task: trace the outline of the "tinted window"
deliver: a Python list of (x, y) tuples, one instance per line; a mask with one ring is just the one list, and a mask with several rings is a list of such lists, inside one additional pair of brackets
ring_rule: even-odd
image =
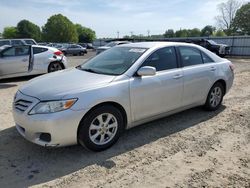
[(12, 47), (3, 52), (3, 56), (18, 56), (29, 55), (29, 46), (18, 46), (16, 47)]
[(204, 64), (205, 63), (209, 63), (214, 62), (210, 57), (203, 52), (202, 51), (202, 56)]
[(42, 52), (48, 51), (48, 49), (46, 48), (37, 47), (33, 47), (33, 54), (43, 53)]
[(177, 60), (175, 51), (174, 47), (167, 47), (158, 50), (149, 56), (147, 60), (144, 62), (142, 66), (151, 66), (156, 68), (156, 71), (160, 71), (165, 70), (177, 68)]
[(200, 51), (198, 49), (190, 47), (179, 47), (180, 51), (180, 53), (182, 60), (184, 68), (186, 66), (190, 66), (194, 65), (203, 64), (203, 62)]
[(0, 46), (6, 45), (10, 45), (10, 41), (6, 40), (2, 40), (4, 41), (0, 41)]
[(6, 50), (3, 52), (3, 56), (15, 56), (15, 48), (13, 47), (11, 48), (10, 48)]
[(20, 40), (11, 40), (12, 45), (23, 45), (23, 42)]

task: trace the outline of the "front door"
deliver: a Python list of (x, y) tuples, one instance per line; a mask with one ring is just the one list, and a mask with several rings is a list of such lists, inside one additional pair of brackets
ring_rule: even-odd
[(149, 56), (147, 60), (143, 63), (141, 67), (146, 66), (151, 66), (156, 68), (156, 75), (152, 76), (141, 76), (143, 77), (136, 76), (130, 79), (131, 105), (134, 121), (136, 121), (166, 112), (173, 110), (180, 107), (182, 103), (183, 81), (182, 70), (178, 67), (175, 49), (174, 47), (166, 47), (156, 51)]
[(1, 52), (0, 61), (0, 76), (5, 76), (5, 75), (21, 73), (28, 72), (30, 59), (30, 46), (14, 46), (4, 50)]

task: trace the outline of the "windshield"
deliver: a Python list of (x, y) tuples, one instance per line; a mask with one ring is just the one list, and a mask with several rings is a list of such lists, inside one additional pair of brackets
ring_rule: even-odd
[(208, 40), (209, 43), (214, 45), (218, 45), (217, 44), (216, 42), (212, 40)]
[(113, 47), (117, 45), (117, 43), (113, 42), (111, 42), (105, 45), (105, 46), (109, 47)]
[(87, 71), (101, 74), (114, 75), (120, 75), (122, 74), (130, 68), (133, 64), (147, 49), (143, 48), (120, 47), (115, 47), (105, 51), (91, 59), (84, 64), (79, 67), (81, 69)]

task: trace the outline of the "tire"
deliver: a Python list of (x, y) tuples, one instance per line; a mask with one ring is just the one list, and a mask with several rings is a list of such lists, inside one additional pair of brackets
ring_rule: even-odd
[(50, 63), (50, 64), (48, 68), (48, 73), (58, 71), (64, 69), (62, 64), (59, 62), (54, 62)]
[(102, 151), (107, 149), (117, 142), (124, 129), (123, 117), (121, 112), (116, 108), (110, 105), (106, 105), (97, 108), (91, 111), (82, 119), (79, 125), (78, 132), (78, 141), (81, 145), (90, 150), (95, 151)]
[(221, 82), (216, 82), (212, 87), (209, 92), (207, 98), (206, 102), (204, 107), (205, 107), (206, 110), (213, 111), (217, 110), (221, 105), (221, 103), (222, 103), (225, 92), (225, 89)]

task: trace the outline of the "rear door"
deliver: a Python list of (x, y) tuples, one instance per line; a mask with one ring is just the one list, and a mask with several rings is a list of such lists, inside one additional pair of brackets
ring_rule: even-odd
[(197, 48), (193, 47), (181, 46), (179, 48), (179, 55), (180, 55), (183, 68), (184, 81), (183, 102), (183, 106), (189, 106), (187, 105), (197, 104), (203, 101), (206, 97), (209, 89), (214, 81), (215, 76), (216, 68), (213, 64), (209, 63), (212, 59), (202, 52)]
[(12, 74), (28, 72), (31, 60), (30, 51), (31, 47), (29, 46), (14, 46), (4, 50), (1, 52), (0, 61), (0, 76), (2, 76)]

